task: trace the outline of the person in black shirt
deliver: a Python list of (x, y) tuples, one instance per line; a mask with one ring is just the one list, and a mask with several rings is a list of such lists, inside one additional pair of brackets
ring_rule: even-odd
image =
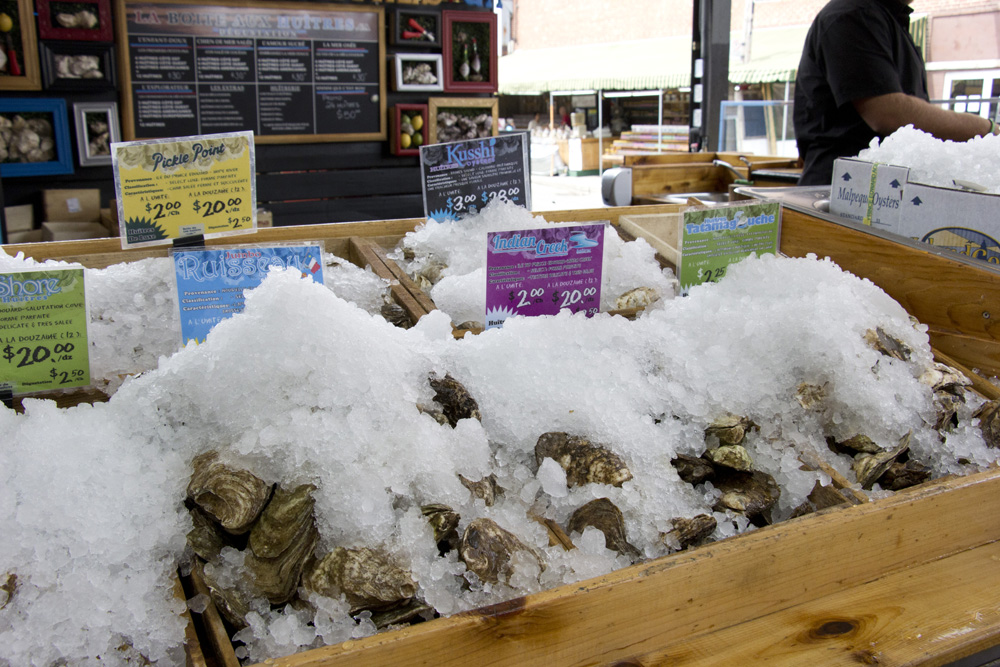
[(910, 124), (941, 139), (963, 141), (997, 131), (994, 121), (976, 115), (952, 112), (930, 104), (924, 62), (909, 34), (910, 0), (831, 0), (816, 16), (807, 35), (797, 74), (794, 102), (794, 122), (799, 153), (804, 165), (799, 185), (818, 185), (831, 183), (833, 163), (836, 158), (856, 155), (876, 137), (885, 137), (899, 128)]

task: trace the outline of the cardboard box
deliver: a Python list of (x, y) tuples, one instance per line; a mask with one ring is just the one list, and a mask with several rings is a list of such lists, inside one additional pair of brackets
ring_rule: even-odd
[(81, 189), (43, 190), (43, 208), (46, 221), (100, 222), (100, 189)]
[(22, 232), (32, 230), (34, 226), (33, 206), (29, 204), (25, 205), (4, 207), (4, 214), (8, 235), (13, 232)]
[(7, 237), (8, 244), (31, 243), (36, 243), (44, 241), (43, 232), (40, 228), (35, 230), (31, 230), (12, 232), (8, 232)]
[(904, 185), (908, 182), (909, 168), (875, 163), (850, 158), (835, 160), (830, 197), (831, 212), (849, 220), (874, 227), (886, 232), (896, 232), (904, 193)]
[(900, 222), (897, 233), (934, 246), (951, 250), (975, 259), (985, 261), (995, 266), (1000, 265), (1000, 195), (974, 192), (907, 182), (900, 215)]
[(76, 240), (85, 239), (104, 238), (108, 237), (107, 229), (101, 224), (97, 222), (45, 222), (42, 224), (43, 240), (48, 241)]

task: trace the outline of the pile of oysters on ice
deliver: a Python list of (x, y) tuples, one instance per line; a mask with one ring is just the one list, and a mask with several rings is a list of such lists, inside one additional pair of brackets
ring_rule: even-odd
[[(197, 558), (193, 569), (205, 582), (220, 613), (236, 629), (244, 628), (252, 599), (266, 598), (271, 605), (311, 605), (297, 595), (299, 591), (346, 600), (356, 618), (365, 611), (377, 628), (432, 618), (438, 613), (421, 599), (419, 584), (382, 545), (345, 544), (323, 554), (315, 552), (321, 541), (313, 511), (315, 485), (305, 484), (292, 488), (268, 484), (248, 471), (226, 465), (216, 451), (195, 458), (186, 498), (195, 525), (187, 540)], [(744, 440), (760, 427), (748, 418), (727, 413), (704, 428), (706, 449), (699, 457), (679, 454), (671, 462), (681, 480), (696, 486), (710, 482), (719, 493), (711, 510), (761, 526), (769, 524), (782, 491), (773, 476), (756, 468)], [(806, 502), (793, 511), (792, 517), (833, 506), (863, 502), (875, 484), (893, 491), (928, 480), (930, 469), (907, 456), (910, 434), (882, 447), (862, 433), (842, 441), (828, 440), (832, 452), (853, 457), (854, 480), (845, 479), (819, 460), (803, 461), (805, 468), (834, 473), (829, 485), (816, 483)], [(485, 583), (508, 582), (517, 561), (532, 560), (541, 572), (546, 566), (544, 554), (488, 517), (465, 520), (448, 505), (433, 503), (420, 508), (433, 533), (440, 556), (454, 550), (469, 572)], [(608, 445), (564, 432), (546, 432), (537, 439), (534, 452), (536, 466), (551, 458), (565, 473), (568, 488), (593, 483), (620, 487), (634, 477), (623, 458)], [(548, 517), (531, 517), (548, 529), (550, 546), (575, 547), (570, 536), (592, 526), (603, 533), (606, 546), (636, 564), (644, 555), (629, 542), (622, 513), (606, 496), (577, 507), (563, 527)], [(433, 404), (416, 406), (444, 426), (455, 427), (461, 419), (481, 419), (478, 404), (461, 383), (449, 375), (428, 378), (435, 392)], [(942, 432), (954, 427), (956, 410), (971, 382), (959, 372), (938, 363), (920, 379), (933, 388), (940, 414), (935, 427)], [(717, 518), (708, 514), (671, 518), (672, 530), (659, 537), (668, 550), (682, 550), (710, 540), (717, 527)], [(245, 551), (243, 582), (229, 588), (213, 580), (205, 563), (214, 563), (225, 546)], [(1000, 399), (984, 403), (974, 414), (988, 446), (1000, 448)], [(479, 480), (459, 479), (472, 495), (491, 507), (504, 492), (494, 474)], [(882, 354), (908, 360), (909, 349), (879, 329), (868, 333), (865, 340)], [(817, 409), (825, 399), (825, 388), (802, 383), (796, 397), (804, 409)]]

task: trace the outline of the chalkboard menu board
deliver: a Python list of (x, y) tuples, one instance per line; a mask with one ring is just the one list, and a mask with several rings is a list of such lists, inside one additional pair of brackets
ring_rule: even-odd
[(140, 1), (116, 0), (119, 53), (123, 83), (123, 136), (129, 140), (252, 130), (258, 143), (382, 140), (386, 139), (385, 104), (384, 9), (324, 4), (215, 1), (208, 5), (180, 0)]

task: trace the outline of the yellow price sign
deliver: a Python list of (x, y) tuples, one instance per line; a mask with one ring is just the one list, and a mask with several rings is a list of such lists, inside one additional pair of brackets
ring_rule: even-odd
[(248, 131), (168, 139), (112, 143), (112, 153), (122, 246), (157, 244), (179, 238), (255, 231), (256, 225), (256, 200), (253, 133)]

